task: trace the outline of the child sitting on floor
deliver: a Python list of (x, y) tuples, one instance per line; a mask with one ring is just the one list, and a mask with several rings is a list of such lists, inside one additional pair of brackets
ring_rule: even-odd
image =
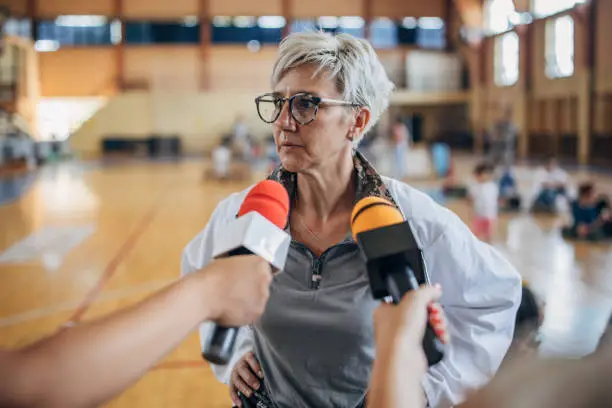
[(517, 184), (511, 168), (506, 166), (498, 182), (499, 183), (500, 209), (503, 211), (518, 211), (521, 207), (521, 198), (518, 193)]
[(612, 219), (610, 213), (610, 207), (609, 200), (604, 196), (596, 197), (594, 185), (591, 183), (584, 183), (579, 186), (578, 199), (573, 202), (571, 208), (572, 210), (573, 222), (572, 226), (563, 229), (562, 234), (565, 238), (576, 239), (583, 239), (595, 241), (612, 238)]
[(540, 342), (540, 336), (539, 331), (543, 321), (543, 315), (544, 305), (538, 299), (530, 288), (528, 282), (522, 281), (522, 295), (521, 302), (516, 314), (515, 321), (515, 329), (513, 341), (510, 349), (504, 361), (506, 362), (516, 357), (523, 357), (536, 354), (538, 350)]
[(221, 140), (219, 145), (215, 148), (213, 150), (211, 154), (212, 164), (212, 170), (213, 178), (224, 180), (229, 178), (230, 174), (230, 170), (232, 154), (231, 147), (231, 138), (226, 137)]

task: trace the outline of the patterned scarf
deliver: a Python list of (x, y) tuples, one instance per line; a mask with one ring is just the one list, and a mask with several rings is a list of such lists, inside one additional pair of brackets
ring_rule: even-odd
[[(354, 203), (366, 197), (373, 196), (383, 198), (389, 201), (398, 207), (396, 203), (383, 181), (381, 177), (375, 169), (358, 150), (353, 157), (354, 167), (356, 174), (356, 195)], [(281, 165), (274, 170), (268, 177), (269, 180), (273, 180), (279, 182), (284, 186), (288, 193), (292, 204), (297, 194), (297, 173), (289, 172), (283, 169)]]

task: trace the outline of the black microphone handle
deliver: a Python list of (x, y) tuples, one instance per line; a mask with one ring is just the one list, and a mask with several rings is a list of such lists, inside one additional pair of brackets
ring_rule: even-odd
[(230, 360), (233, 354), (235, 344), (238, 332), (238, 327), (225, 327), (217, 325), (214, 328), (207, 341), (202, 352), (202, 357), (213, 364), (222, 365), (226, 365)]
[[(226, 327), (215, 324), (204, 346), (202, 353), (202, 357), (213, 364), (222, 365), (226, 365), (230, 360), (233, 354), (239, 327)], [(253, 253), (244, 247), (240, 247), (229, 252), (227, 256), (250, 255)]]
[[(389, 293), (393, 299), (393, 304), (398, 304), (406, 293), (411, 290), (416, 290), (419, 286), (413, 272), (408, 266), (400, 270), (392, 271), (386, 274), (386, 278), (387, 288)], [(428, 319), (422, 343), (424, 352), (429, 366), (435, 365), (441, 361), (444, 355), (444, 345), (435, 332)]]

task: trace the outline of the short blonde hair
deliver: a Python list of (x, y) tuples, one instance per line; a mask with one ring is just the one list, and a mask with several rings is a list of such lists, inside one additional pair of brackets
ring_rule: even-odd
[(330, 72), (330, 79), (335, 79), (338, 91), (342, 93), (344, 100), (370, 108), (371, 113), (370, 122), (362, 134), (353, 141), (355, 149), (364, 135), (376, 124), (382, 114), (388, 107), (390, 95), (395, 87), (388, 77), (386, 72), (372, 46), (366, 41), (347, 34), (334, 35), (329, 33), (312, 31), (292, 34), (286, 37), (280, 44), (278, 57), (273, 69), (271, 81), (273, 88), (288, 71), (299, 66), (308, 64), (316, 66), (315, 76), (322, 71)]

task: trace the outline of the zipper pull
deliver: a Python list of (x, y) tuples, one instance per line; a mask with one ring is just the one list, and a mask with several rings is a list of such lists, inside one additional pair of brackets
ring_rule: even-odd
[(321, 262), (316, 257), (313, 261), (312, 273), (311, 278), (311, 289), (315, 290), (319, 288), (321, 279), (322, 279), (321, 270)]

